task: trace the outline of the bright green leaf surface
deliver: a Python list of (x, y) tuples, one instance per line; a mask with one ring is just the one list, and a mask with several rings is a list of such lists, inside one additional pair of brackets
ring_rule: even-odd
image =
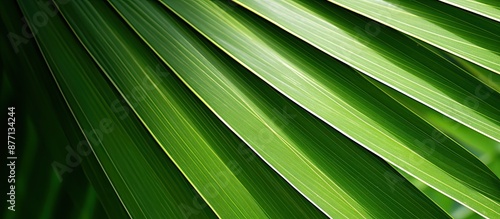
[[(414, 42), (400, 33), (374, 22), (361, 18), (355, 14), (329, 4), (325, 2), (321, 3), (287, 0), (277, 1), (239, 0), (241, 4), (270, 21), (307, 42), (369, 76), (423, 103), (445, 115), (500, 142), (500, 111), (495, 103), (500, 102), (500, 96), (496, 95), (497, 99), (482, 100), (475, 92), (475, 88), (481, 83), (465, 74), (461, 74), (461, 70), (421, 47), (416, 46)], [(487, 44), (492, 48), (497, 48), (499, 44), (492, 42)], [(470, 103), (477, 103), (482, 106), (478, 108)], [(380, 9), (375, 11), (385, 12)], [(489, 37), (495, 39), (494, 35)]]
[[(403, 181), (388, 187), (383, 185), (399, 175), (385, 164), (354, 144), (302, 109), (276, 92), (262, 81), (216, 49), (206, 46), (207, 41), (200, 41), (192, 31), (182, 27), (184, 23), (165, 13), (164, 9), (153, 3), (149, 4), (125, 3), (113, 1), (117, 9), (146, 41), (204, 101), (232, 129), (247, 142), (271, 165), (293, 185), (332, 217), (376, 217), (404, 215), (411, 217), (422, 215), (433, 217), (443, 214), (423, 197), (410, 193), (393, 193), (400, 186), (407, 188), (407, 182)], [(354, 157), (363, 157), (364, 165), (358, 166)], [(381, 202), (381, 197), (388, 197), (387, 201)], [(268, 132), (273, 134), (263, 135)], [(355, 175), (365, 176), (360, 178)]]
[[(232, 56), (279, 91), (324, 120), (340, 131), (371, 151), (449, 196), (486, 215), (497, 215), (499, 188), (498, 178), (478, 160), (456, 143), (448, 139), (440, 140), (433, 136), (434, 128), (398, 104), (384, 98), (384, 94), (379, 93), (366, 82), (357, 78), (358, 74), (347, 67), (336, 62), (327, 56), (298, 41), (270, 29), (265, 29), (266, 23), (258, 23), (254, 18), (251, 23), (248, 16), (235, 8), (227, 11), (212, 2), (184, 1), (164, 1), (165, 4)], [(279, 35), (279, 38), (273, 39), (274, 34)], [(477, 174), (473, 178), (471, 174)]]
[[(366, 16), (398, 30), (479, 65), (490, 70), (500, 74), (500, 64), (497, 59), (500, 59), (500, 24), (491, 20), (477, 16), (473, 16), (457, 8), (435, 1), (430, 0), (424, 1), (410, 1), (388, 0), (377, 1), (365, 0), (354, 1), (346, 0), (329, 0), (329, 1), (360, 14)], [(481, 28), (476, 25), (481, 23)]]
[(496, 22), (500, 22), (500, 2), (495, 0), (439, 0), (446, 3), (472, 12), (489, 18), (498, 21)]
[[(0, 11), (0, 33), (6, 37), (0, 48), (2, 104), (34, 96), (38, 97), (18, 106), (22, 150), (17, 183), (19, 213), (3, 212), (4, 218), (103, 218), (106, 212), (109, 218), (419, 218), (500, 218), (500, 152), (500, 36), (499, 2), (491, 0), (444, 0), (412, 1), (390, 0), (315, 0), (194, 0), (126, 1), (6, 0)], [(66, 161), (71, 146), (83, 156), (74, 162)], [(59, 181), (49, 163), (58, 160), (63, 181)], [(26, 211), (27, 203), (35, 199), (44, 201)], [(37, 156), (42, 150), (51, 156)]]
[[(290, 218), (295, 217), (301, 218), (307, 215), (313, 217), (324, 217), (324, 215), (291, 187), (264, 163), (259, 161), (255, 155), (244, 150), (244, 144), (211, 113), (174, 75), (167, 76), (164, 72), (153, 71), (159, 66), (163, 68), (154, 55), (119, 18), (109, 6), (104, 3), (94, 3), (83, 2), (61, 6), (61, 11), (77, 35), (112, 82), (131, 105), (134, 111), (165, 151), (219, 217), (253, 218), (278, 217)], [(91, 38), (87, 37), (87, 30), (96, 33), (96, 37)], [(144, 98), (134, 104), (138, 96)], [(257, 160), (249, 163), (248, 159)]]
[[(178, 203), (191, 203), (197, 194), (191, 190), (191, 187), (176, 168), (174, 164), (161, 154), (157, 144), (135, 118), (121, 112), (112, 111), (110, 105), (120, 99), (111, 88), (106, 80), (100, 76), (100, 71), (90, 57), (72, 34), (69, 29), (63, 28), (65, 24), (60, 17), (55, 17), (44, 28), (39, 30), (36, 36), (40, 47), (58, 85), (79, 124), (81, 130), (90, 144), (101, 166), (112, 183), (113, 188), (131, 217), (182, 217), (184, 213)], [(26, 1), (19, 1), (25, 14), (32, 14), (41, 9), (35, 4), (30, 4)], [(199, 216), (215, 217), (208, 207), (199, 212)], [(164, 183), (168, 181), (168, 186)]]

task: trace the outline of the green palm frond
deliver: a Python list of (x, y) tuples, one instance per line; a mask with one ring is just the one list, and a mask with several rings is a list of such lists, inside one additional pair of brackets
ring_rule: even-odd
[[(90, 1), (54, 1), (55, 14), (49, 16), (42, 4), (27, 0), (17, 0), (18, 4), (32, 31), (40, 53), (32, 53), (41, 64), (31, 64), (29, 72), (36, 75), (37, 66), (44, 66), (43, 76), (53, 82), (51, 94), (63, 98), (59, 107), (70, 112), (57, 118), (71, 129), (60, 131), (90, 146), (83, 170), (93, 187), (74, 198), (81, 201), (82, 217), (93, 217), (93, 206), (103, 206), (108, 217), (158, 218), (399, 218), (500, 217), (499, 145), (500, 140), (500, 39), (499, 6), (494, 2), (451, 0), (447, 1), (345, 0), (318, 1), (294, 0), (188, 0), (132, 1), (126, 0)], [(36, 14), (47, 14), (44, 25)]]

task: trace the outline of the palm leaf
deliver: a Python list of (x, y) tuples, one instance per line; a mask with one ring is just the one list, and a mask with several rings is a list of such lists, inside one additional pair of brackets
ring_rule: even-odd
[[(112, 14), (104, 15), (111, 12), (106, 4), (77, 3), (72, 5), (65, 5), (61, 7), (61, 11), (75, 32), (112, 82), (124, 97), (129, 97), (128, 102), (132, 103), (133, 95), (149, 96), (139, 105), (130, 104), (134, 110), (156, 140), (218, 216), (234, 216), (252, 218), (264, 217), (264, 215), (281, 215), (285, 212), (291, 215), (322, 215), (319, 211), (297, 194), (291, 187), (283, 186), (285, 182), (274, 173), (263, 163), (247, 163), (245, 159), (256, 159), (254, 154), (249, 158), (247, 154), (242, 154), (238, 147), (241, 143), (228, 129), (224, 129), (220, 122), (200, 106), (201, 102), (197, 102), (189, 92), (186, 87), (182, 87), (178, 80), (171, 78), (164, 80), (152, 71), (157, 63), (153, 53), (145, 49), (132, 52), (125, 46), (121, 46), (110, 42), (123, 42), (141, 44), (139, 40), (134, 41), (134, 36), (118, 18)], [(93, 30), (102, 34), (98, 38), (85, 39), (82, 30)], [(154, 85), (154, 90), (144, 90), (144, 78)], [(126, 60), (134, 60), (119, 71), (118, 67)], [(289, 197), (279, 202), (273, 201), (273, 197)], [(259, 179), (252, 179), (250, 173), (261, 176)], [(272, 185), (281, 189), (274, 189), (268, 185)], [(109, 62), (110, 56), (115, 62)], [(83, 17), (87, 22), (81, 22)], [(148, 113), (158, 111), (163, 113)], [(171, 130), (170, 134), (164, 130)]]
[[(260, 1), (240, 1), (243, 5), (281, 27), (334, 57), (373, 78), (399, 91), (480, 132), (500, 142), (499, 115), (498, 109), (489, 107), (495, 104), (493, 99), (484, 100), (476, 95), (474, 90), (479, 83), (461, 72), (455, 66), (438, 61), (439, 58), (419, 47), (409, 46), (415, 43), (398, 32), (382, 27), (378, 24), (361, 18), (340, 8), (330, 6), (326, 3), (309, 3), (293, 1), (279, 1), (268, 3)], [(364, 32), (365, 28), (372, 29), (368, 34)], [(479, 109), (470, 102), (482, 105)], [(487, 45), (500, 45), (492, 42)], [(401, 17), (405, 20), (413, 20), (408, 18)], [(492, 62), (496, 58), (491, 58)]]
[[(175, 167), (171, 169), (174, 165), (163, 156), (158, 156), (160, 152), (153, 140), (133, 117), (118, 115), (108, 106), (119, 99), (104, 78), (95, 76), (101, 73), (84, 49), (72, 35), (69, 29), (62, 28), (62, 19), (54, 19), (45, 27), (46, 31), (40, 32), (36, 37), (42, 51), (56, 81), (79, 125), (79, 129), (83, 132), (108, 180), (114, 179), (110, 182), (114, 190), (130, 216), (160, 216), (167, 213), (173, 216), (182, 217), (183, 212), (175, 206), (179, 203), (189, 203), (197, 194), (191, 190), (182, 175)], [(34, 13), (41, 9), (35, 4), (30, 4), (26, 2), (20, 2), (21, 7), (25, 13)], [(171, 207), (158, 211), (154, 203), (171, 203)], [(102, 128), (102, 120), (112, 126), (111, 130)], [(214, 213), (205, 209), (200, 215), (210, 216)], [(170, 182), (168, 188), (162, 183), (168, 180)], [(123, 145), (127, 145), (126, 150), (123, 149)], [(71, 71), (71, 75), (64, 73)], [(142, 168), (133, 168), (138, 165)]]
[[(461, 202), (494, 214), (498, 195), (496, 176), (453, 141), (439, 141), (432, 135), (433, 129), (424, 122), (418, 124), (419, 119), (410, 114), (403, 114), (404, 108), (398, 109), (396, 104), (384, 101), (374, 90), (370, 90), (372, 97), (379, 97), (377, 102), (367, 100), (368, 94), (360, 94), (361, 87), (368, 89), (369, 85), (356, 78), (356, 72), (350, 73), (349, 78), (340, 73), (352, 71), (340, 64), (321, 67), (333, 62), (326, 57), (321, 61), (321, 53), (308, 50), (297, 43), (290, 43), (289, 47), (279, 47), (278, 39), (271, 43), (275, 48), (268, 47), (266, 41), (262, 40), (267, 33), (272, 33), (272, 30), (260, 30), (252, 27), (250, 22), (240, 22), (234, 17), (244, 14), (236, 10), (224, 11), (212, 2), (199, 2), (167, 2), (169, 7), (224, 49), (231, 55), (278, 90), (349, 137), (383, 158), (444, 193)], [(463, 162), (472, 163), (479, 169), (467, 171), (458, 165)], [(462, 193), (467, 187), (463, 187), (463, 181), (479, 190)], [(469, 174), (483, 172), (485, 180), (477, 180)], [(450, 160), (444, 161), (445, 157), (455, 161), (464, 160), (451, 165)], [(307, 57), (315, 57), (309, 60), (303, 56), (308, 53)], [(252, 39), (252, 45), (244, 44)], [(276, 51), (287, 51), (277, 55)], [(428, 172), (437, 173), (429, 177)], [(298, 51), (292, 52), (292, 45)], [(400, 158), (410, 158), (411, 162)], [(357, 127), (366, 127), (358, 131)], [(468, 196), (475, 193), (475, 198)], [(391, 105), (391, 109), (384, 107)], [(293, 42), (291, 39), (284, 42)], [(489, 185), (483, 184), (489, 181)]]
[[(346, 0), (331, 0), (329, 1), (368, 17), (435, 46), (479, 65), (485, 68), (500, 74), (500, 65), (497, 61), (500, 55), (499, 39), (498, 35), (500, 28), (497, 22), (484, 18), (476, 16), (470, 16), (465, 12), (457, 8), (448, 6), (437, 1), (429, 1), (421, 2), (395, 1), (391, 0), (383, 1), (374, 1), (364, 0), (355, 2)], [(481, 27), (476, 26), (480, 22)]]
[[(23, 50), (23, 41), (13, 46), (29, 74), (48, 80), (33, 83), (32, 92), (50, 87), (49, 92), (39, 92), (45, 102), (50, 92), (60, 99), (57, 106), (41, 106), (47, 110), (60, 109), (66, 113), (47, 112), (48, 118), (34, 120), (30, 133), (51, 119), (66, 128), (52, 128), (60, 138), (55, 143), (55, 157), (65, 157), (62, 144), (88, 144), (90, 149), (83, 166), (88, 182), (75, 190), (72, 196), (79, 208), (64, 215), (85, 218), (106, 216), (92, 209), (102, 204), (109, 218), (326, 218), (397, 218), (500, 217), (500, 181), (498, 177), (498, 145), (500, 141), (500, 100), (499, 88), (500, 56), (498, 4), (490, 1), (470, 1), (452, 0), (415, 2), (390, 0), (374, 1), (239, 0), (235, 1), (167, 0), (141, 2), (116, 0), (100, 1), (53, 1), (57, 13), (50, 15), (43, 4), (26, 0), (17, 0), (40, 51), (32, 46)], [(56, 205), (63, 190), (73, 190), (58, 184), (55, 177), (47, 177), (48, 192), (39, 195), (45, 198), (44, 206), (37, 209), (42, 218), (56, 217)], [(12, 22), (3, 8), (1, 29), (15, 30), (20, 21)], [(2, 77), (2, 90), (11, 94), (13, 87), (9, 77)], [(77, 184), (84, 177), (68, 174), (66, 185)], [(7, 59), (12, 50), (2, 49), (2, 63)], [(48, 18), (41, 26), (43, 12)], [(33, 148), (36, 140), (26, 144)], [(6, 7), (15, 7), (12, 1)]]
[(489, 18), (494, 20), (498, 22), (500, 22), (500, 5), (497, 1), (479, 0), (441, 0), (441, 1), (446, 3), (478, 14)]
[[(292, 102), (286, 100), (250, 73), (213, 48), (206, 47), (203, 42), (198, 41), (192, 31), (182, 29), (182, 23), (177, 23), (154, 4), (137, 4), (129, 5), (117, 2), (114, 3), (125, 18), (134, 18), (128, 22), (138, 24), (133, 26), (138, 33), (145, 33), (146, 42), (156, 51), (200, 98), (233, 130), (272, 166), (293, 185), (326, 212), (334, 216), (367, 216), (367, 214), (356, 209), (370, 209), (372, 215), (380, 215), (401, 214), (401, 212), (374, 211), (379, 199), (373, 194), (390, 194), (393, 200), (383, 203), (389, 206), (398, 206), (406, 214), (416, 214), (424, 212), (434, 215), (439, 213), (422, 209), (412, 212), (411, 204), (402, 207), (403, 200), (410, 194), (403, 194), (399, 197), (393, 193), (395, 188), (377, 186), (372, 182), (379, 181), (384, 174), (397, 176), (397, 173), (389, 171), (388, 166), (366, 157), (367, 166), (377, 167), (378, 174), (372, 174), (363, 168), (352, 168), (358, 166), (347, 158), (353, 155), (365, 156), (360, 148), (352, 149), (353, 145), (339, 134), (329, 131), (326, 125), (304, 112)], [(323, 137), (307, 130), (315, 130), (336, 137), (331, 139), (314, 140)], [(357, 180), (347, 173), (357, 172), (366, 177)], [(266, 130), (275, 134), (263, 137), (260, 133)], [(141, 28), (146, 23), (154, 26), (150, 29)], [(147, 17), (150, 13), (149, 20), (133, 19), (139, 17)], [(224, 91), (214, 93), (213, 90), (219, 87)], [(326, 150), (331, 144), (339, 148)], [(344, 174), (335, 169), (345, 169)], [(315, 179), (308, 181), (302, 181), (303, 178)], [(349, 182), (340, 179), (344, 178), (351, 178)], [(191, 72), (204, 72), (204, 74), (195, 74)], [(296, 160), (291, 166), (289, 160)], [(273, 150), (267, 149), (273, 144)], [(187, 64), (186, 59), (193, 61)], [(300, 145), (308, 145), (310, 148), (304, 147)], [(283, 113), (282, 117), (274, 118)], [(142, 16), (132, 16), (140, 13)], [(246, 118), (242, 123), (241, 117)], [(355, 194), (363, 194), (362, 197)], [(152, 32), (146, 30), (157, 30)], [(225, 63), (235, 63), (230, 65)], [(319, 188), (314, 190), (309, 188)]]

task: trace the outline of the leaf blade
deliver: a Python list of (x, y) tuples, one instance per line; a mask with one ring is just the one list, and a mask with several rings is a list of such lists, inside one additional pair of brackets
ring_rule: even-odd
[[(279, 46), (280, 39), (269, 42), (265, 41), (270, 29), (263, 31), (257, 27), (267, 26), (260, 21), (256, 28), (249, 22), (238, 21), (240, 14), (222, 10), (210, 3), (199, 3), (194, 1), (189, 3), (164, 1), (165, 4), (228, 54), (276, 89), (341, 132), (391, 163), (403, 169), (424, 181), (445, 191), (450, 196), (476, 208), (484, 214), (496, 215), (495, 209), (498, 203), (490, 198), (498, 195), (498, 178), (483, 164), (454, 142), (440, 142), (430, 136), (433, 129), (426, 122), (418, 122), (413, 125), (408, 124), (404, 125), (398, 119), (399, 110), (389, 109), (381, 103), (366, 100), (367, 93), (359, 94), (359, 90), (348, 92), (354, 88), (346, 86), (361, 83), (348, 80), (342, 83), (334, 81), (344, 79), (345, 75), (338, 78), (331, 76), (330, 80), (325, 80), (328, 76), (319, 72), (338, 72), (339, 64), (324, 71), (310, 70), (317, 68), (325, 69), (328, 61), (320, 62), (311, 58), (304, 60), (287, 61), (293, 51)], [(481, 187), (481, 183), (467, 175), (476, 171), (468, 171), (464, 176), (459, 169), (451, 170), (449, 165), (435, 157), (447, 157), (445, 150), (459, 152), (460, 156), (464, 156), (475, 165), (466, 168), (479, 168), (487, 179), (489, 187), (485, 193), (480, 189), (476, 191), (447, 174), (452, 173), (468, 182)], [(425, 147), (420, 149), (422, 138), (446, 147), (440, 148), (436, 147), (431, 156), (425, 152)], [(345, 103), (347, 99), (340, 97), (346, 93), (357, 95), (356, 102), (350, 102), (351, 106)], [(423, 161), (416, 166), (401, 157), (408, 157)], [(408, 116), (408, 121), (422, 121), (410, 113), (404, 113), (404, 117)], [(301, 46), (299, 51), (312, 51), (305, 46)], [(311, 52), (312, 57), (320, 56), (325, 57), (315, 52)], [(473, 199), (462, 191), (467, 191), (474, 195)], [(279, 55), (273, 50), (277, 47), (281, 48)], [(380, 121), (381, 118), (392, 121), (390, 123)], [(408, 127), (407, 131), (402, 131), (400, 127)], [(410, 130), (418, 127), (423, 130), (415, 131)], [(340, 71), (349, 71), (345, 66)], [(365, 105), (369, 105), (372, 109), (365, 109)], [(364, 83), (361, 87), (371, 87)], [(445, 179), (446, 183), (436, 178)], [(376, 99), (384, 99), (382, 95)], [(391, 147), (390, 151), (383, 148)], [(286, 42), (294, 41), (288, 38)], [(393, 110), (395, 114), (387, 113)], [(295, 48), (299, 43), (294, 43)], [(364, 127), (361, 131), (358, 127)]]

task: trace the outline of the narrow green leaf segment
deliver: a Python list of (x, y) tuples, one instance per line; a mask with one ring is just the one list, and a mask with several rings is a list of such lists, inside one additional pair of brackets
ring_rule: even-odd
[[(27, 42), (22, 37), (2, 42), (2, 61), (27, 64), (22, 68), (39, 75), (27, 85), (38, 91), (46, 82), (54, 83), (34, 105), (49, 104), (49, 94), (59, 95), (55, 105), (45, 109), (55, 111), (46, 118), (27, 120), (29, 134), (46, 121), (60, 121), (49, 127), (62, 137), (54, 140), (54, 153), (66, 155), (56, 145), (70, 143), (78, 147), (91, 146), (82, 168), (85, 174), (58, 184), (56, 174), (47, 175), (47, 192), (41, 194), (48, 200), (37, 209), (41, 218), (51, 218), (66, 187), (86, 176), (92, 185), (70, 195), (81, 208), (67, 211), (70, 216), (92, 217), (103, 215), (102, 208), (112, 218), (446, 218), (475, 212), (477, 217), (500, 218), (500, 180), (498, 176), (498, 148), (500, 141), (500, 3), (493, 0), (446, 0), (412, 1), (390, 0), (335, 0), (323, 1), (301, 0), (236, 0), (82, 1), (46, 0), (55, 6), (50, 14), (43, 1), (11, 0), (2, 11), (19, 6), (21, 10), (1, 14), (0, 31), (12, 31), (26, 21), (34, 32), (31, 46), (13, 59), (9, 54)], [(11, 93), (14, 78), (5, 74), (2, 90)], [(26, 141), (26, 148), (35, 147), (39, 135)], [(53, 167), (64, 175), (72, 173), (64, 165)], [(77, 121), (66, 126), (56, 127), (66, 120)], [(58, 114), (61, 105), (70, 110)], [(6, 71), (13, 71), (15, 64), (9, 64)], [(34, 166), (32, 159), (21, 165)], [(8, 18), (26, 16), (23, 21)], [(22, 183), (19, 188), (27, 188), (28, 184)], [(35, 149), (28, 157), (36, 157)]]
[[(163, 1), (163, 3), (225, 52), (277, 90), (361, 145), (420, 180), (481, 214), (490, 216), (498, 214), (499, 180), (488, 168), (462, 147), (448, 138), (433, 135), (435, 128), (396, 102), (358, 75), (355, 71), (335, 61), (325, 54), (320, 52), (274, 27), (237, 8), (228, 9), (212, 2), (188, 1)], [(279, 16), (281, 12), (287, 12), (286, 5), (280, 5), (288, 1), (277, 1), (265, 6), (256, 0), (252, 5), (271, 15), (271, 7), (275, 18), (290, 25), (299, 24)], [(296, 15), (293, 20), (306, 12), (307, 8), (295, 8)]]
[(494, 20), (498, 22), (500, 22), (500, 2), (495, 0), (440, 0), (440, 1), (463, 9), (480, 15)]
[[(500, 142), (500, 111), (497, 106), (500, 95), (496, 94), (497, 99), (484, 100), (476, 91), (477, 86), (481, 83), (453, 65), (419, 46), (415, 46), (415, 42), (399, 32), (327, 2), (282, 0), (278, 1), (239, 0), (240, 4), (273, 23), (337, 59), (351, 66), (361, 72), (463, 124), (495, 140)], [(500, 43), (492, 42), (500, 38), (488, 31), (480, 36), (486, 39), (483, 46), (492, 50), (499, 48)], [(382, 13), (392, 13), (392, 9), (388, 9), (383, 7), (373, 10), (367, 6), (384, 1), (370, 1), (371, 3), (362, 4), (363, 1), (350, 1), (361, 5), (370, 11)], [(492, 55), (487, 52), (486, 56), (494, 63), (498, 63), (496, 52)], [(407, 21), (415, 18), (400, 18), (394, 14), (393, 19)], [(500, 26), (493, 23), (491, 29), (500, 31)], [(476, 102), (482, 107), (475, 107)], [(471, 52), (475, 49), (465, 49)], [(481, 53), (486, 50), (480, 49)]]
[[(435, 46), (479, 65), (485, 68), (500, 74), (500, 64), (498, 61), (500, 58), (500, 24), (492, 20), (478, 16), (472, 16), (468, 13), (458, 8), (435, 1), (409, 1), (387, 0), (378, 1), (366, 0), (353, 1), (347, 0), (328, 0), (331, 2), (382, 23)], [(477, 4), (477, 1), (475, 5), (487, 6), (485, 8), (498, 12), (495, 8), (486, 4)], [(476, 25), (481, 23), (481, 28)]]
[[(447, 217), (443, 212), (418, 193), (408, 182), (402, 180), (398, 183), (390, 183), (390, 179), (401, 179), (399, 175), (386, 164), (330, 128), (295, 104), (277, 93), (258, 78), (212, 46), (205, 40), (201, 40), (193, 31), (183, 27), (184, 23), (173, 16), (166, 14), (164, 10), (155, 3), (124, 3), (120, 1), (111, 1), (126, 20), (145, 41), (221, 119), (294, 186), (313, 202), (332, 217), (375, 217), (405, 215), (412, 217), (419, 215)], [(411, 189), (407, 192), (395, 193), (399, 188)], [(355, 156), (364, 161), (361, 167), (355, 160)], [(387, 201), (381, 202), (381, 197), (388, 197)], [(145, 28), (145, 24), (150, 24), (149, 28)]]
[[(495, 154), (497, 149), (496, 146), (499, 143), (479, 133), (448, 118), (437, 112), (390, 88), (377, 81), (366, 76), (363, 76), (369, 81), (385, 93), (426, 121), (444, 133), (441, 133), (437, 130), (432, 134), (445, 137), (443, 134), (445, 134), (469, 147), (474, 149), (474, 151), (486, 154)], [(492, 170), (495, 174), (499, 174), (493, 170)]]
[[(310, 217), (321, 218), (326, 216), (303, 197), (253, 153), (228, 129), (210, 111), (175, 75), (154, 71), (154, 69), (164, 69), (164, 65), (155, 56), (119, 17), (109, 5), (103, 2), (75, 2), (74, 4), (60, 5), (60, 9), (63, 15), (82, 43), (111, 82), (124, 97), (145, 126), (215, 213), (222, 218), (277, 218)], [(86, 37), (89, 30), (95, 37)], [(197, 205), (188, 207), (196, 211)], [(196, 216), (195, 212), (189, 216)]]
[[(136, 118), (121, 100), (123, 100), (102, 76), (99, 69), (65, 24), (61, 17), (56, 16), (45, 26), (39, 29), (36, 35), (36, 39), (58, 86), (79, 125), (80, 131), (85, 134), (85, 140), (89, 142), (93, 152), (111, 184), (114, 191), (110, 191), (117, 195), (130, 217), (137, 218), (151, 217), (160, 218), (183, 218), (189, 211), (180, 207), (181, 204), (192, 205), (193, 200), (203, 206), (203, 202), (184, 177), (167, 157), (162, 156), (157, 144)], [(33, 14), (41, 10), (37, 4), (32, 4), (28, 1), (18, 1), (25, 14)], [(197, 215), (202, 218), (215, 218), (215, 214), (208, 208), (197, 210)], [(62, 173), (69, 174), (64, 167), (58, 167)], [(28, 22), (32, 24), (33, 20), (28, 18)]]

